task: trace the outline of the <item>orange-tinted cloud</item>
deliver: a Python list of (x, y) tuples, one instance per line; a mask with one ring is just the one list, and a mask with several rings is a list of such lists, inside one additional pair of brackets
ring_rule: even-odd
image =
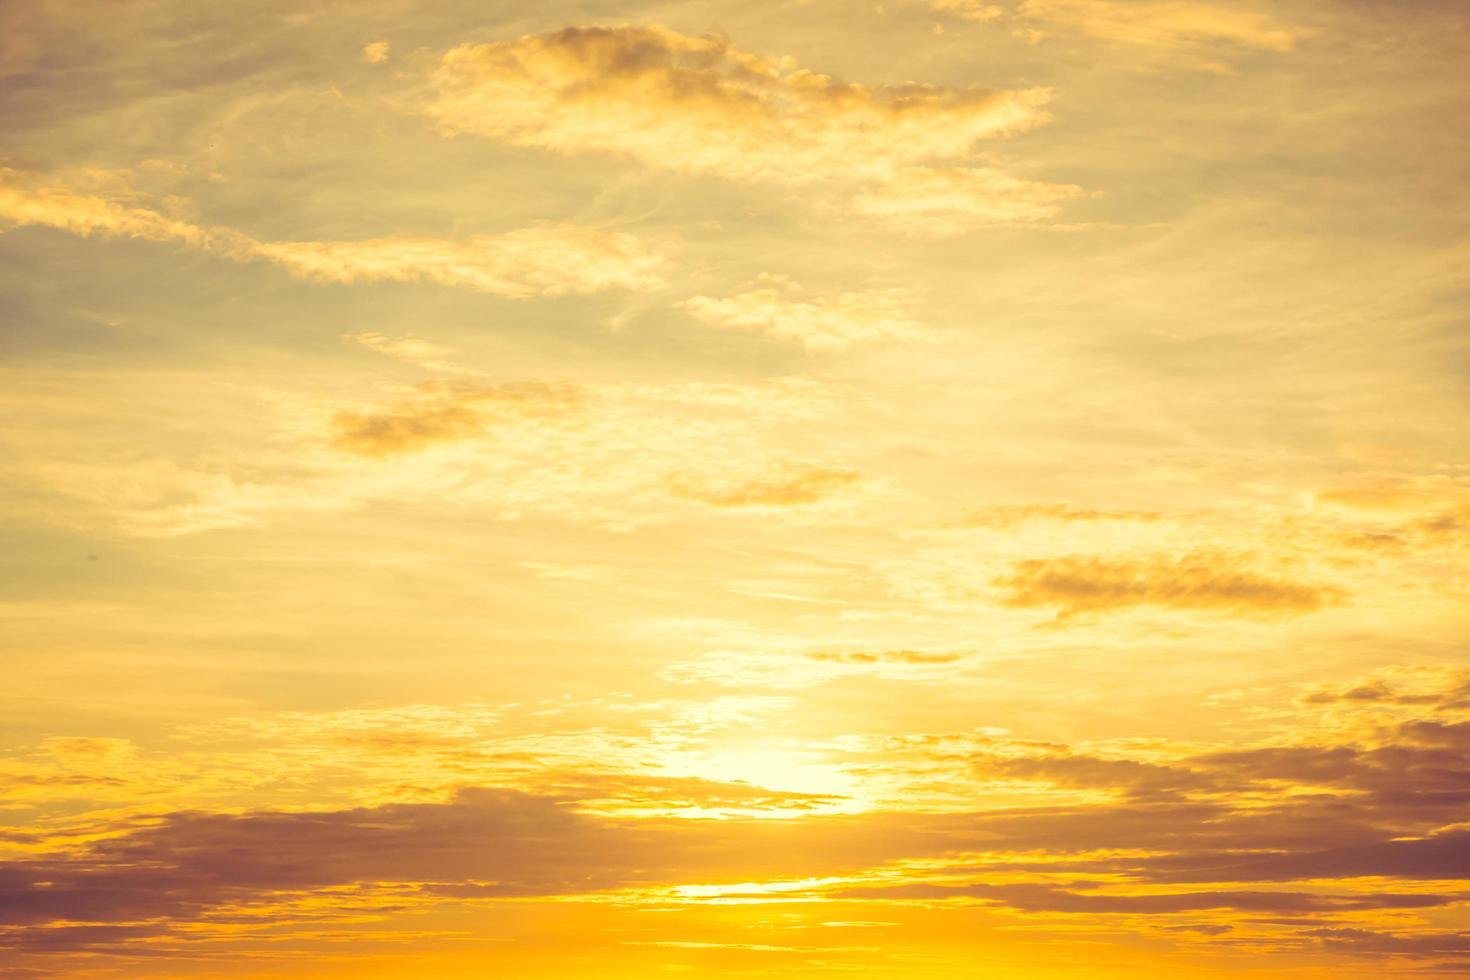
[(1106, 510), (1094, 508), (1082, 508), (1061, 504), (1040, 504), (1036, 505), (1008, 505), (989, 507), (976, 511), (948, 525), (954, 527), (1008, 529), (1030, 521), (1053, 521), (1066, 523), (1123, 522), (1153, 523), (1164, 519), (1164, 515), (1158, 511)]
[(1024, 0), (1017, 9), (1017, 16), (1060, 30), (1074, 31), (1109, 40), (1162, 49), (1178, 49), (1217, 43), (1284, 53), (1295, 47), (1295, 32), (1258, 5), (1214, 3), (1197, 0)]
[(976, 141), (1016, 132), (1043, 120), (1044, 90), (997, 91), (914, 84), (882, 89), (841, 82), (779, 59), (745, 52), (721, 37), (687, 35), (656, 27), (575, 27), (509, 42), (460, 46), (445, 54), (434, 76), (439, 93), (428, 112), (446, 128), (559, 152), (609, 152), (662, 168), (742, 179), (775, 179), (800, 183), (819, 180), (834, 171), (885, 174), (901, 164), (966, 155)]
[(515, 299), (616, 289), (652, 289), (660, 286), (667, 261), (664, 251), (626, 233), (566, 224), (538, 224), (501, 233), (453, 240), (400, 236), (358, 241), (259, 241), (236, 229), (204, 226), (181, 220), (151, 208), (36, 183), (34, 178), (12, 170), (0, 170), (0, 221), (54, 228), (82, 236), (117, 236), (184, 243), (241, 262), (265, 259), (300, 277), (325, 282), (420, 282), (463, 287)]
[(1040, 88), (1006, 91), (917, 84), (872, 88), (795, 67), (789, 60), (746, 52), (721, 37), (685, 35), (663, 27), (575, 27), (514, 41), (456, 47), (445, 54), (433, 76), (438, 95), (425, 110), (449, 133), (469, 133), (558, 153), (607, 153), (660, 169), (738, 180), (846, 187), (844, 210), (892, 220), (924, 235), (951, 234), (984, 224), (1036, 221), (1051, 217), (1079, 188), (1020, 179), (990, 167), (973, 169), (965, 163), (979, 141), (1011, 135), (1043, 122), (1049, 92)]
[(865, 342), (892, 341), (931, 342), (943, 339), (945, 335), (916, 319), (911, 310), (914, 298), (905, 290), (865, 290), (803, 298), (792, 281), (767, 275), (740, 292), (728, 297), (693, 296), (679, 305), (703, 324), (723, 329), (766, 334), (775, 339), (794, 342), (812, 350), (840, 350)]
[(1225, 556), (1200, 555), (1176, 560), (1160, 559), (1136, 561), (1090, 557), (1071, 557), (1021, 561), (995, 583), (1006, 590), (1005, 604), (1021, 608), (1055, 608), (1061, 618), (1148, 606), (1258, 616), (1292, 615), (1310, 612), (1341, 602), (1344, 594), (1334, 586), (1310, 584), (1266, 576)]
[(865, 651), (853, 652), (830, 652), (820, 651), (808, 653), (808, 658), (819, 661), (847, 664), (882, 664), (887, 663), (910, 664), (940, 664), (953, 663), (963, 659), (963, 654), (946, 652), (930, 652), (907, 650), (891, 650), (872, 652)]
[(786, 507), (817, 503), (861, 479), (856, 472), (806, 464), (777, 464), (761, 474), (723, 478), (685, 472), (671, 474), (665, 481), (666, 488), (674, 496), (716, 507)]
[(363, 241), (262, 242), (250, 251), (306, 279), (341, 283), (381, 281), (422, 282), (464, 287), (512, 298), (602, 291), (608, 289), (650, 289), (663, 285), (659, 273), (666, 260), (632, 235), (584, 227), (548, 224), (452, 241), (424, 238), (394, 237)]
[(332, 419), (331, 442), (338, 450), (361, 456), (385, 458), (423, 449), (433, 444), (475, 437), (498, 420), (563, 413), (581, 401), (580, 391), (573, 386), (531, 382), (508, 383), (492, 386), (466, 386), (432, 382), (419, 386), (419, 397), (378, 411), (340, 411)]

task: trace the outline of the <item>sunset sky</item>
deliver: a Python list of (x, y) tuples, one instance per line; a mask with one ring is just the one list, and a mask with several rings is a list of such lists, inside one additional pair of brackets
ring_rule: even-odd
[(687, 0), (675, 3), (465, 0), (0, 0), (0, 977), (9, 978), (420, 978), (917, 980), (1289, 977), (1327, 980), (1470, 974), (1470, 7), (1456, 0)]

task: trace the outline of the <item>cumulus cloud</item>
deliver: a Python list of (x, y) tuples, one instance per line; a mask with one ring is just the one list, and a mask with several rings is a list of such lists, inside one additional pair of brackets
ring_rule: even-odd
[(679, 306), (700, 322), (716, 328), (764, 334), (775, 339), (797, 343), (812, 351), (841, 350), (856, 344), (880, 341), (933, 341), (943, 339), (944, 333), (928, 326), (913, 316), (914, 296), (902, 289), (851, 291), (802, 299), (796, 283), (779, 276), (763, 276), (739, 293), (721, 298), (699, 295), (682, 302)]
[(861, 476), (853, 471), (806, 464), (780, 463), (754, 475), (724, 475), (677, 472), (666, 477), (665, 488), (674, 496), (721, 508), (754, 507), (790, 507), (816, 503), (857, 482)]
[(771, 181), (788, 185), (836, 185), (847, 188), (855, 211), (916, 226), (928, 221), (936, 232), (953, 232), (984, 223), (1042, 220), (1054, 214), (1061, 202), (1079, 193), (1077, 188), (1020, 180), (991, 168), (969, 169), (963, 165), (979, 141), (1011, 135), (1043, 122), (1049, 93), (1039, 88), (1012, 91), (951, 87), (914, 83), (875, 89), (797, 67), (790, 60), (745, 52), (719, 36), (688, 36), (663, 27), (645, 27), (576, 27), (507, 42), (462, 45), (446, 52), (433, 76), (438, 93), (425, 109), (449, 134), (470, 133), (510, 144), (569, 154), (594, 152), (617, 155), (660, 169), (744, 181)]
[(540, 224), (500, 233), (449, 240), (420, 237), (390, 237), (358, 241), (259, 241), (235, 229), (199, 226), (152, 209), (96, 195), (74, 193), (61, 188), (34, 185), (15, 171), (0, 171), (0, 222), (50, 227), (84, 236), (115, 236), (184, 243), (241, 262), (267, 260), (302, 278), (339, 283), (377, 281), (430, 283), (467, 288), (515, 299), (616, 289), (645, 290), (663, 286), (660, 272), (668, 262), (665, 251), (631, 235), (604, 229), (565, 224)]
[(880, 90), (839, 81), (778, 59), (745, 52), (720, 37), (690, 37), (662, 27), (573, 28), (509, 42), (459, 46), (445, 54), (435, 75), (439, 95), (428, 111), (447, 129), (560, 152), (610, 152), (662, 168), (734, 178), (816, 182), (835, 172), (885, 175), (906, 162), (964, 156), (978, 140), (1010, 134), (1042, 121), (1045, 90), (997, 91), (912, 84)]
[(1259, 616), (1291, 615), (1312, 612), (1341, 601), (1344, 595), (1337, 588), (1268, 577), (1224, 555), (1136, 561), (1074, 556), (1018, 562), (995, 583), (1006, 590), (1005, 604), (1022, 608), (1056, 608), (1061, 618), (1147, 606)]

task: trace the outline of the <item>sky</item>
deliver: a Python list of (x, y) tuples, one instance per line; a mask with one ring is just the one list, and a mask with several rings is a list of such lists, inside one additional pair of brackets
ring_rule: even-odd
[(818, 980), (1470, 977), (1470, 128), (1470, 7), (1451, 0), (686, 0), (682, 2), (375, 0), (0, 0), (0, 973), (9, 978), (784, 978)]

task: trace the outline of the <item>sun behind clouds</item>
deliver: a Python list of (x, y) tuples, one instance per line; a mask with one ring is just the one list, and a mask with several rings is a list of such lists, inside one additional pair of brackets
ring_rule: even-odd
[(1214, 0), (938, 0), (494, 5), (81, 1), (10, 5), (0, 43), (0, 495), (0, 725), (0, 976), (22, 978), (758, 977), (1004, 979), (1470, 976), (1470, 606), (1470, 469), (1465, 396), (1466, 80), (1470, 14), (1461, 4)]

